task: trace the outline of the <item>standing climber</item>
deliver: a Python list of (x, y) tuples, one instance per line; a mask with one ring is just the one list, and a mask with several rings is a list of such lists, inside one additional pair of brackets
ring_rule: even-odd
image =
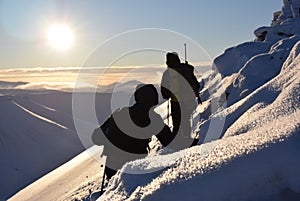
[(175, 52), (170, 52), (166, 54), (166, 63), (168, 68), (163, 74), (161, 85), (161, 92), (164, 99), (170, 99), (171, 105), (171, 113), (173, 124), (173, 132), (177, 137), (178, 141), (173, 143), (173, 148), (179, 149), (189, 147), (193, 143), (193, 139), (191, 137), (191, 115), (196, 108), (196, 104), (195, 99), (197, 98), (201, 102), (199, 95), (199, 83), (196, 78), (194, 74), (194, 67), (186, 62), (187, 63), (181, 63), (178, 54)]

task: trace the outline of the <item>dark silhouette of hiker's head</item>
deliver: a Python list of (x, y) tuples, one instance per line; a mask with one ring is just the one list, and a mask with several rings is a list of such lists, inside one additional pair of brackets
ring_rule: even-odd
[(135, 99), (136, 103), (136, 104), (140, 104), (146, 106), (144, 107), (149, 107), (149, 108), (154, 106), (158, 104), (158, 94), (156, 88), (151, 84), (139, 84), (136, 88), (136, 90), (134, 94)]
[(169, 67), (176, 66), (180, 64), (180, 60), (178, 54), (179, 53), (173, 52), (168, 52), (166, 55), (166, 63)]

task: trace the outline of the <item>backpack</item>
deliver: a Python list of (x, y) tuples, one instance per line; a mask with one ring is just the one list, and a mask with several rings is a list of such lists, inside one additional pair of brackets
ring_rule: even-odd
[(192, 88), (194, 92), (196, 98), (197, 96), (198, 98), (199, 88), (200, 90), (200, 85), (197, 79), (194, 74), (194, 67), (191, 65), (187, 63), (181, 63), (178, 69), (176, 69), (178, 73), (179, 73), (187, 80), (189, 84)]

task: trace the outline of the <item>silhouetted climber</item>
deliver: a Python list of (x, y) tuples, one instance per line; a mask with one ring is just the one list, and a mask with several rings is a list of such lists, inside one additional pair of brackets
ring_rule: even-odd
[(136, 103), (130, 107), (125, 107), (116, 111), (98, 128), (93, 132), (92, 139), (95, 145), (104, 145), (104, 149), (103, 154), (107, 156), (105, 171), (107, 178), (110, 179), (126, 162), (145, 157), (148, 152), (148, 143), (150, 142), (152, 135), (156, 135), (156, 136), (163, 146), (167, 146), (173, 139), (173, 134), (167, 125), (165, 125), (160, 115), (154, 112), (154, 108), (158, 103), (158, 94), (156, 88), (150, 84), (146, 85), (142, 84), (137, 86), (134, 96)]
[(192, 114), (196, 107), (195, 98), (198, 98), (198, 102), (202, 103), (201, 102), (198, 91), (200, 86), (194, 74), (194, 67), (187, 63), (181, 63), (178, 55), (177, 52), (167, 53), (166, 58), (166, 63), (168, 68), (163, 74), (161, 85), (161, 92), (164, 99), (171, 99), (171, 113), (173, 124), (173, 131), (174, 135), (180, 134), (180, 136), (178, 139), (184, 140), (181, 142), (179, 141), (172, 146), (172, 148), (177, 145), (177, 149), (180, 149), (188, 147), (192, 145), (193, 141), (191, 138), (191, 124), (190, 119)]

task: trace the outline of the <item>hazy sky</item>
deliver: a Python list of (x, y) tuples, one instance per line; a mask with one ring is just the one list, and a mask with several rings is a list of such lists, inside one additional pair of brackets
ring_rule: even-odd
[[(282, 0), (253, 0), (249, 1), (235, 0), (221, 0), (217, 1), (207, 0), (175, 0), (171, 1), (157, 0), (124, 0), (112, 1), (90, 0), (0, 0), (0, 68), (15, 68), (69, 66), (75, 67), (81, 66), (86, 58), (97, 45), (114, 36), (133, 29), (148, 28), (156, 28), (167, 29), (187, 36), (198, 43), (213, 58), (220, 54), (228, 47), (254, 39), (253, 30), (258, 27), (270, 25), (273, 12), (280, 10), (282, 6)], [(163, 50), (183, 51), (179, 47), (183, 47), (182, 41), (173, 39), (168, 41), (165, 36), (160, 37), (160, 33), (149, 35), (141, 33), (137, 38), (127, 41), (125, 36), (124, 41), (106, 48), (105, 57), (123, 46), (138, 47), (138, 43), (142, 45), (147, 42), (160, 44)], [(74, 42), (70, 49), (59, 51), (49, 47), (47, 40), (47, 31), (50, 25), (57, 23), (63, 23), (69, 26), (74, 35)], [(157, 58), (162, 60), (160, 64), (164, 64), (163, 57), (156, 57), (152, 63), (160, 63)], [(125, 59), (123, 65), (129, 65), (133, 64)], [(139, 58), (147, 59), (147, 53)], [(189, 55), (194, 54), (192, 48)], [(100, 61), (95, 65), (102, 65)], [(198, 61), (204, 62), (205, 58)]]

